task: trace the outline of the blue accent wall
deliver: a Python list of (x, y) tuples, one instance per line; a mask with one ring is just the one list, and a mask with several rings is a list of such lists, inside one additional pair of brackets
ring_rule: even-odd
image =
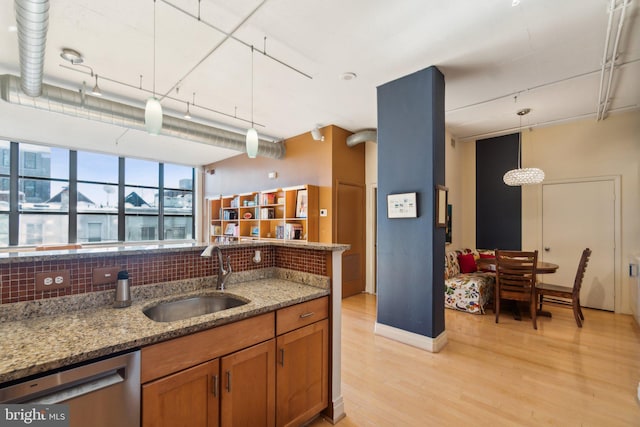
[[(435, 228), (435, 185), (444, 185), (445, 173), (444, 77), (436, 67), (430, 67), (380, 86), (377, 91), (378, 113), (378, 131), (377, 280), (377, 322), (393, 327), (436, 339), (444, 330), (444, 262), (445, 228)], [(387, 194), (416, 192), (418, 217), (407, 219), (388, 219), (387, 214)]]
[(481, 140), (476, 141), (476, 248), (488, 249), (521, 250), (522, 238), (521, 187), (509, 187), (503, 181), (503, 176), (507, 171), (518, 167), (518, 151), (519, 133)]

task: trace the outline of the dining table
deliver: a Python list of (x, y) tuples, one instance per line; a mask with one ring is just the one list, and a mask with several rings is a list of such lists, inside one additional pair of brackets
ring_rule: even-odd
[[(536, 265), (536, 275), (541, 274), (553, 274), (559, 269), (559, 265), (550, 262), (538, 261)], [(495, 272), (496, 268), (496, 258), (481, 258), (476, 261), (478, 269), (488, 272)], [(514, 304), (513, 311), (514, 320), (521, 320), (522, 316), (518, 304)], [(551, 313), (544, 310), (537, 310), (536, 316), (551, 317)]]

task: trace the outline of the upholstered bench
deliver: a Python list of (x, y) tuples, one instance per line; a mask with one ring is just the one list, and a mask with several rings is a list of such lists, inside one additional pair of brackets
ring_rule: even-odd
[(462, 250), (450, 251), (445, 254), (445, 307), (475, 314), (484, 314), (484, 307), (492, 301), (495, 282), (495, 273), (477, 270), (476, 260), (481, 257), (494, 257), (493, 251), (481, 251), (467, 249)]

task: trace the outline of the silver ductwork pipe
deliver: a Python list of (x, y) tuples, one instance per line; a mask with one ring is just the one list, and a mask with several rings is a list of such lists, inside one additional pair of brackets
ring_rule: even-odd
[(346, 143), (348, 147), (353, 147), (361, 143), (369, 141), (377, 143), (377, 130), (366, 130), (355, 133), (347, 138)]
[[(9, 103), (101, 122), (128, 128), (146, 131), (144, 119), (145, 112), (143, 108), (136, 107), (110, 100), (86, 95), (79, 91), (74, 91), (42, 83), (42, 95), (36, 98), (25, 96), (19, 89), (19, 79), (11, 75), (0, 75), (0, 98)], [(161, 134), (246, 153), (245, 135), (238, 133), (186, 120), (164, 115)], [(284, 143), (259, 140), (258, 156), (282, 159), (285, 155), (285, 148)]]
[(32, 97), (36, 97), (41, 96), (47, 31), (48, 27), (49, 5), (49, 0), (14, 0), (15, 9), (18, 34), (21, 86), (23, 92)]

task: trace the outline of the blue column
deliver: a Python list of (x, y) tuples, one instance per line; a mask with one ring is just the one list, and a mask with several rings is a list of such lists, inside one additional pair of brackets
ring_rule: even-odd
[[(431, 338), (437, 338), (444, 330), (444, 262), (445, 228), (435, 228), (435, 185), (444, 185), (445, 173), (444, 78), (439, 70), (433, 66), (377, 87), (378, 113), (378, 175), (377, 234), (378, 238), (377, 269), (378, 323)], [(391, 219), (387, 217), (387, 194), (417, 192), (417, 218), (403, 219)]]

